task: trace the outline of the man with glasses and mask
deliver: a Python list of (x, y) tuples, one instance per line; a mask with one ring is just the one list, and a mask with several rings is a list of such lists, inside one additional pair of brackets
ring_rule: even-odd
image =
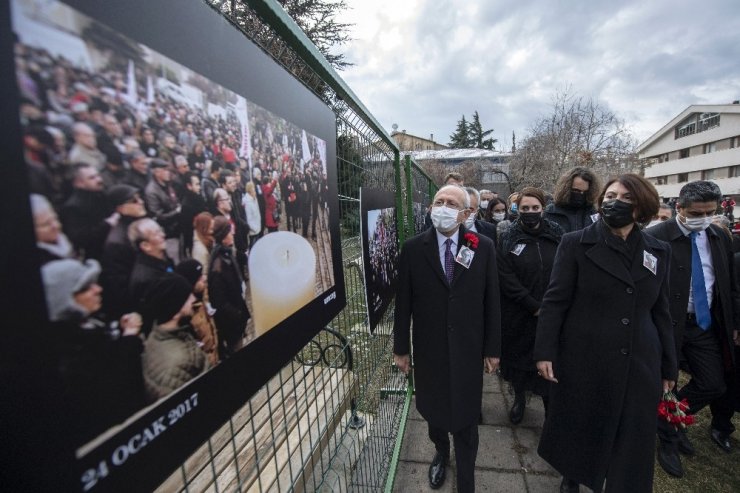
[[(394, 324), (394, 362), (405, 374), (409, 373), (411, 346), (413, 342), (417, 408), (428, 424), (429, 436), (437, 451), (429, 469), (429, 480), (432, 490), (442, 486), (450, 453), (449, 432), (453, 437), (457, 468), (457, 491), (474, 492), (474, 471), (478, 445), (478, 421), (481, 407), (483, 372), (492, 373), (498, 366), (501, 348), (500, 305), (495, 246), (489, 238), (467, 230), (463, 225), (470, 213), (469, 195), (459, 186), (449, 185), (441, 188), (435, 195), (431, 210), (433, 227), (405, 242), (401, 252)], [(414, 330), (412, 343), (410, 333), (412, 322)]]
[[(712, 410), (711, 439), (727, 453), (730, 449), (729, 435), (735, 430), (731, 423), (732, 407), (728, 407), (725, 376), (731, 373), (733, 366), (733, 346), (740, 323), (740, 295), (735, 274), (731, 239), (711, 221), (722, 196), (718, 185), (709, 181), (697, 181), (686, 184), (680, 191), (675, 220), (665, 221), (646, 230), (647, 234), (670, 243), (672, 248), (670, 271), (670, 309), (675, 329), (674, 336), (678, 355), (683, 355), (692, 379), (677, 392), (678, 399), (688, 399), (690, 414), (694, 414), (709, 404)], [(658, 428), (659, 444), (658, 461), (666, 472), (677, 477), (684, 475), (678, 451), (691, 456), (695, 451), (684, 431), (676, 431), (670, 424), (659, 420)]]
[(470, 231), (479, 233), (491, 239), (495, 245), (497, 240), (496, 231), (496, 227), (492, 224), (484, 221), (478, 218), (477, 214), (479, 210), (480, 196), (479, 192), (475, 188), (469, 187), (465, 187), (470, 199), (470, 205), (469, 209), (470, 213), (465, 220), (465, 228)]
[(570, 170), (558, 180), (553, 194), (554, 202), (546, 207), (544, 217), (558, 224), (565, 233), (580, 230), (594, 223), (598, 218), (594, 204), (601, 190), (601, 185), (598, 178), (591, 170), (581, 167), (577, 167)]

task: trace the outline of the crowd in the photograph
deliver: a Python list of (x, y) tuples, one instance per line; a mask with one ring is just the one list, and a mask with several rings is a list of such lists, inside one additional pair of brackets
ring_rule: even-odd
[[(246, 297), (247, 253), (259, 239), (281, 227), (315, 240), (326, 231), (327, 172), (316, 140), (289, 123), (255, 106), (250, 116), (250, 155), (242, 155), (242, 124), (232, 108), (214, 115), (156, 91), (148, 102), (146, 79), (137, 71), (139, 92), (135, 101), (127, 94), (125, 65), (93, 73), (45, 50), (17, 44), (15, 50), (25, 161), (30, 178), (31, 206), (46, 297), (57, 351), (60, 381), (74, 415), (75, 433), (86, 441), (144, 406), (162, 398), (239, 350), (247, 341), (250, 313)], [(211, 90), (225, 92), (215, 84)]]
[[(684, 474), (680, 456), (696, 453), (684, 427), (706, 406), (711, 410), (710, 439), (725, 452), (731, 451), (732, 416), (740, 407), (737, 364), (740, 322), (740, 238), (732, 234), (735, 202), (712, 181), (689, 181), (675, 198), (660, 198), (654, 186), (639, 174), (623, 174), (605, 183), (590, 169), (577, 166), (562, 176), (551, 193), (527, 186), (502, 198), (492, 191), (464, 187), (464, 176), (450, 172), (427, 212), (426, 231), (407, 241), (401, 253), (401, 279), (396, 305), (394, 360), (403, 371), (409, 371), (408, 319), (424, 330), (413, 336), (417, 406), (427, 423), (436, 452), (429, 469), (430, 487), (440, 488), (449, 458), (449, 431), (455, 440), (458, 491), (474, 491), (473, 468), (477, 451), (477, 423), (460, 422), (459, 416), (480, 411), (480, 398), (462, 405), (454, 399), (457, 387), (466, 385), (471, 396), (479, 389), (469, 387), (475, 372), (465, 374), (467, 350), (484, 355), (476, 370), (497, 368), (515, 398), (507, 414), (512, 424), (522, 423), (530, 394), (541, 396), (546, 416), (537, 453), (563, 475), (560, 492), (577, 492), (581, 484), (596, 491), (652, 491), (655, 456), (665, 472), (678, 478)], [(456, 307), (457, 293), (474, 296), (463, 280), (481, 276), (461, 253), (488, 256), (482, 238), (489, 238), (496, 253), (496, 281), (500, 298), (500, 327), (488, 321), (492, 310), (490, 301), (469, 309), (461, 325), (453, 312), (439, 312), (435, 303)], [(429, 268), (447, 276), (447, 287), (436, 300), (423, 270)], [(429, 264), (415, 259), (415, 251), (423, 242), (439, 247), (439, 260)], [(435, 318), (414, 310), (417, 295)], [(678, 384), (678, 368), (688, 372), (687, 384)], [(455, 336), (459, 326), (473, 335)]]
[(369, 246), (368, 250), (370, 259), (371, 271), (370, 281), (378, 291), (385, 291), (389, 289), (397, 277), (399, 247), (396, 223), (396, 212), (395, 208), (381, 210), (375, 221), (375, 229), (372, 237), (368, 238)]

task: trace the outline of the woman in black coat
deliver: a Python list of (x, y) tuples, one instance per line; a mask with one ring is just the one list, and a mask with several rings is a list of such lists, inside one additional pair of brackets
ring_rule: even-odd
[(216, 244), (212, 253), (208, 275), (208, 290), (211, 305), (216, 311), (213, 317), (216, 325), (219, 343), (219, 359), (224, 360), (242, 347), (243, 340), (250, 314), (244, 298), (245, 284), (241, 272), (232, 252), (234, 241), (231, 223), (223, 216), (218, 216), (214, 219), (213, 228)]
[(510, 421), (515, 424), (520, 423), (524, 415), (526, 390), (541, 395), (547, 413), (549, 382), (539, 378), (532, 355), (534, 347), (537, 319), (542, 299), (549, 282), (555, 254), (563, 232), (558, 225), (543, 218), (542, 214), (545, 202), (544, 192), (537, 188), (528, 187), (522, 190), (517, 201), (519, 217), (501, 238), (498, 255), (499, 280), (502, 302), (502, 348), (501, 371), (503, 378), (511, 383), (515, 392), (515, 399), (509, 414)]
[(561, 491), (578, 491), (578, 483), (600, 492), (606, 478), (608, 492), (652, 492), (657, 408), (662, 392), (673, 387), (678, 373), (668, 297), (669, 245), (642, 233), (635, 223), (648, 220), (657, 212), (659, 201), (654, 186), (638, 175), (625, 174), (609, 182), (599, 200), (602, 219), (584, 229), (564, 235), (557, 251), (550, 283), (540, 308), (534, 354), (538, 369), (544, 378), (551, 381), (549, 409), (538, 450), (539, 454), (564, 476)]

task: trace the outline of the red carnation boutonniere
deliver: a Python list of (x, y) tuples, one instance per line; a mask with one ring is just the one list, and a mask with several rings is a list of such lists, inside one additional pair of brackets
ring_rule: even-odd
[(658, 415), (659, 419), (664, 420), (671, 424), (677, 430), (680, 428), (684, 429), (688, 426), (694, 424), (695, 420), (694, 416), (687, 413), (689, 405), (686, 399), (679, 401), (675, 395), (670, 391), (663, 394), (663, 397), (658, 406)]
[(467, 243), (467, 247), (474, 251), (478, 248), (479, 240), (478, 236), (473, 233), (469, 232), (464, 234), (464, 239)]

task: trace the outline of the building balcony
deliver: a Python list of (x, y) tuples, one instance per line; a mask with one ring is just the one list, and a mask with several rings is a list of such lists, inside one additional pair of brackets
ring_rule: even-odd
[(720, 168), (740, 165), (740, 148), (733, 148), (689, 157), (681, 159), (672, 160), (661, 163), (656, 163), (645, 169), (645, 178), (653, 178), (663, 176), (667, 176), (704, 170)]

